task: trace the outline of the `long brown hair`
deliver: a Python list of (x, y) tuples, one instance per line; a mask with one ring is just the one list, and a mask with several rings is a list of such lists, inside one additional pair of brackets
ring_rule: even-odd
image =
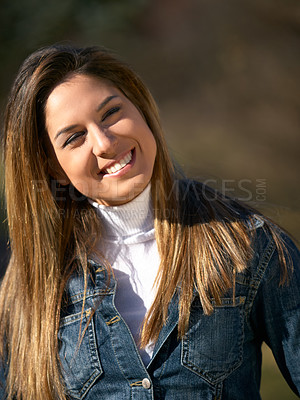
[(131, 68), (104, 49), (96, 47), (82, 49), (58, 45), (47, 47), (32, 54), (23, 64), (14, 83), (7, 106), (5, 125), (5, 187), (11, 251), (11, 259), (1, 287), (0, 300), (0, 332), (1, 354), (8, 362), (7, 389), (8, 399), (66, 399), (60, 371), (57, 334), (59, 326), (60, 310), (65, 284), (73, 269), (79, 267), (86, 278), (88, 271), (88, 257), (92, 250), (101, 228), (95, 212), (86, 199), (70, 185), (63, 190), (50, 175), (45, 140), (44, 110), (47, 99), (54, 87), (76, 73), (108, 80), (126, 95), (142, 114), (154, 135), (157, 145), (157, 152), (151, 186), (155, 220), (156, 238), (161, 259), (157, 282), (158, 288), (155, 300), (145, 319), (141, 335), (141, 345), (145, 346), (150, 340), (156, 340), (167, 317), (168, 306), (176, 290), (180, 290), (178, 334), (182, 338), (187, 328), (193, 291), (197, 289), (205, 314), (213, 311), (211, 297), (218, 303), (223, 293), (234, 284), (235, 274), (244, 270), (251, 255), (251, 236), (244, 221), (238, 216), (243, 207), (223, 198), (199, 183), (178, 179), (162, 133), (157, 107), (149, 91)]

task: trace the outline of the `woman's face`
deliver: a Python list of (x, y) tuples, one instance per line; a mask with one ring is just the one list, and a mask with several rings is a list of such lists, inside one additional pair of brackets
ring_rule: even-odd
[(90, 76), (76, 75), (69, 80), (57, 86), (50, 94), (45, 106), (46, 127), (51, 145), (49, 150), (50, 156), (56, 165), (51, 174), (62, 184), (71, 183), (79, 192), (101, 204), (112, 206), (125, 203), (131, 200), (143, 191), (151, 179), (156, 153), (156, 143), (152, 133), (144, 119), (134, 105), (116, 88), (105, 81)]

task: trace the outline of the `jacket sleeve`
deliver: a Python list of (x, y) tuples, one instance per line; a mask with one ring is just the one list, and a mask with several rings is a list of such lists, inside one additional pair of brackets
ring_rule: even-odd
[(1, 359), (0, 360), (0, 399), (3, 400), (7, 398), (6, 395), (6, 384), (5, 371), (3, 363)]
[(292, 262), (292, 266), (288, 267), (288, 275), (287, 282), (282, 285), (279, 284), (282, 270), (279, 260), (277, 248), (271, 236), (264, 233), (267, 240), (264, 245), (264, 250), (260, 252), (257, 273), (257, 282), (259, 282), (256, 293), (254, 297), (251, 319), (255, 327), (256, 333), (261, 340), (265, 341), (272, 351), (275, 359), (280, 370), (285, 379), (293, 391), (300, 397), (300, 252), (290, 238), (286, 235), (282, 235), (287, 251), (290, 256)]

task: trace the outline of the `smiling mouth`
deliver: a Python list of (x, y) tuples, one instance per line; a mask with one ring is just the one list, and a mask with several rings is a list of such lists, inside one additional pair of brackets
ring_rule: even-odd
[(115, 173), (121, 170), (122, 169), (131, 162), (133, 155), (133, 150), (130, 151), (130, 152), (126, 154), (123, 158), (114, 164), (100, 172), (104, 175), (107, 175)]

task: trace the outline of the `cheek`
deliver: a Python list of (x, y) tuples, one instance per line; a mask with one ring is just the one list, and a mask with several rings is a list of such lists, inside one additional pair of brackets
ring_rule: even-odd
[(44, 142), (44, 148), (47, 158), (48, 169), (47, 171), (50, 176), (63, 184), (65, 184), (69, 183), (67, 177), (59, 159), (58, 160), (57, 154), (54, 149), (49, 137), (47, 137)]
[(84, 152), (77, 152), (79, 151), (74, 152), (70, 151), (72, 152), (65, 152), (65, 154), (57, 154), (57, 158), (59, 163), (61, 167), (68, 175), (81, 174), (86, 168), (87, 164), (87, 160)]
[(150, 148), (151, 150), (153, 165), (157, 154), (157, 146), (156, 141), (152, 133), (151, 131), (151, 133)]
[(81, 171), (83, 163), (82, 162), (78, 163), (73, 157), (60, 157), (59, 155), (57, 156), (58, 162), (63, 173), (71, 180), (75, 177), (81, 175)]

